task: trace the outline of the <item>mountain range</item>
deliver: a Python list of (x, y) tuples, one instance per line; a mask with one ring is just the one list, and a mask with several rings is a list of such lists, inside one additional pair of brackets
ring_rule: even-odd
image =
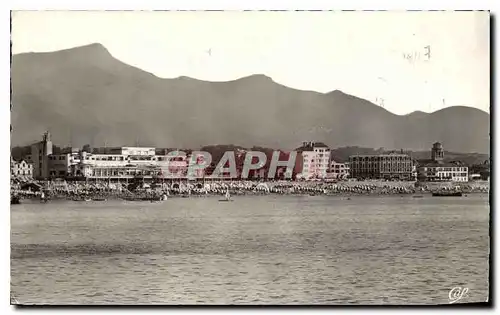
[(25, 53), (12, 56), (11, 70), (12, 98), (11, 122), (12, 126), (11, 145), (25, 145), (39, 140), (46, 130), (51, 132), (53, 142), (62, 145), (81, 146), (88, 143), (94, 146), (111, 146), (134, 145), (164, 147), (199, 148), (206, 145), (231, 144), (247, 147), (257, 146), (287, 149), (297, 148), (304, 141), (323, 142), (331, 147), (354, 146), (392, 149), (429, 150), (433, 142), (440, 141), (448, 151), (490, 153), (490, 115), (478, 109), (464, 106), (453, 106), (432, 113), (416, 112), (406, 115), (396, 115), (366, 100), (335, 90), (329, 93), (297, 90), (281, 85), (264, 75), (254, 75), (227, 82), (210, 82), (184, 77), (165, 79), (126, 64), (116, 59), (99, 43), (64, 50), (44, 53)]

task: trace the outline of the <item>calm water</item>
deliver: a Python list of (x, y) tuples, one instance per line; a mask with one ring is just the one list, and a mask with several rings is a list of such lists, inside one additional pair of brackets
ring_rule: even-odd
[(112, 201), (104, 203), (55, 202), (46, 204), (24, 204), (11, 207), (11, 294), (22, 304), (151, 304), (428, 304), (449, 303), (449, 291), (456, 286), (469, 288), (469, 292), (460, 302), (482, 302), (488, 298), (489, 210), (487, 195), (470, 195), (463, 198), (357, 197), (347, 200), (337, 197), (302, 197), (284, 196), (236, 197), (234, 202), (219, 202), (217, 198), (172, 199), (160, 204)]

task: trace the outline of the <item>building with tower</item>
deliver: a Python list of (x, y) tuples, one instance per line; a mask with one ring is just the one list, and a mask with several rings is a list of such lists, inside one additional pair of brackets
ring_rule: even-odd
[(296, 167), (297, 173), (300, 173), (299, 178), (308, 180), (311, 179), (317, 179), (326, 178), (328, 172), (330, 168), (330, 155), (331, 151), (327, 145), (321, 142), (303, 142), (303, 144), (300, 148), (296, 149), (297, 153), (301, 157), (297, 160)]
[(31, 145), (31, 154), (28, 159), (33, 166), (33, 178), (45, 178), (49, 177), (49, 156), (52, 155), (53, 147), (51, 136), (49, 132), (45, 132), (41, 141), (37, 143)]
[(420, 161), (420, 164), (418, 168), (418, 181), (439, 181), (462, 182), (468, 182), (468, 167), (459, 162), (450, 162), (448, 163), (444, 161), (444, 150), (442, 144), (436, 141), (431, 148), (431, 159), (429, 160)]
[(431, 151), (431, 159), (436, 162), (443, 161), (444, 159), (444, 152), (442, 144), (438, 142), (437, 142), (435, 143), (434, 143), (432, 148)]

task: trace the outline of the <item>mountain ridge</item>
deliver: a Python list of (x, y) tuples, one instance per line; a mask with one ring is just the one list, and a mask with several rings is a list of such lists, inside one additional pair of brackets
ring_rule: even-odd
[[(136, 66), (131, 65), (124, 62), (113, 56), (103, 44), (96, 42), (88, 44), (54, 51), (34, 52), (25, 52), (17, 54), (13, 54), (13, 56), (20, 56), (34, 54), (38, 55), (69, 52), (81, 50), (103, 51), (117, 61), (125, 65), (149, 74), (163, 80), (173, 80), (184, 79), (197, 81), (207, 83), (228, 83), (253, 78), (267, 79), (278, 85), (298, 91), (310, 92), (328, 95), (337, 93), (369, 102), (375, 106), (379, 106), (365, 99), (346, 93), (341, 90), (337, 89), (327, 92), (323, 92), (312, 90), (290, 87), (277, 82), (271, 77), (262, 73), (251, 74), (233, 79), (221, 81), (214, 81), (201, 79), (183, 75), (181, 76), (171, 78), (167, 77), (160, 77), (153, 73)], [(436, 110), (432, 112), (426, 112), (418, 110), (405, 114), (396, 114), (384, 108), (385, 110), (394, 115), (401, 116), (407, 116), (415, 113), (430, 114), (434, 113), (447, 108), (464, 107), (475, 109), (485, 113), (489, 115), (489, 113), (481, 109), (470, 106), (462, 105), (453, 105)]]
[[(12, 102), (13, 144), (18, 145), (37, 140), (45, 129), (53, 129), (54, 137), (61, 142), (87, 143), (91, 142), (102, 143), (104, 138), (119, 146), (135, 139), (158, 146), (175, 146), (196, 147), (211, 143), (238, 143), (244, 146), (280, 146), (295, 147), (303, 141), (310, 140), (322, 141), (332, 146), (352, 145), (401, 148), (426, 149), (433, 141), (440, 141), (451, 150), (489, 152), (489, 114), (476, 108), (463, 106), (449, 107), (430, 113), (424, 113), (397, 115), (367, 100), (336, 90), (327, 93), (299, 90), (287, 87), (262, 74), (251, 75), (230, 81), (205, 81), (187, 77), (163, 78), (114, 58), (102, 44), (94, 44), (52, 52), (16, 54), (12, 59)], [(460, 129), (444, 115), (460, 121)], [(463, 144), (453, 139), (453, 135), (461, 135)], [(472, 126), (481, 126), (481, 131), (472, 131)], [(428, 133), (420, 127), (427, 127), (431, 129)], [(444, 122), (446, 126), (442, 128), (437, 126)], [(185, 134), (175, 135), (182, 129)], [(467, 126), (467, 132), (459, 130)], [(166, 135), (161, 139), (160, 132)]]
[[(294, 88), (277, 82), (271, 77), (262, 73), (255, 73), (229, 80), (217, 81), (206, 80), (183, 75), (178, 77), (170, 78), (157, 76), (156, 74), (135, 66), (126, 63), (113, 56), (103, 44), (96, 42), (88, 44), (54, 51), (34, 52), (25, 52), (17, 54), (13, 54), (13, 57), (27, 55), (39, 55), (59, 53), (70, 53), (76, 51), (89, 51), (94, 53), (97, 52), (104, 52), (115, 60), (125, 65), (149, 74), (163, 80), (173, 80), (184, 79), (193, 80), (206, 83), (227, 83), (254, 78), (267, 79), (278, 85), (291, 89), (299, 91), (310, 92), (328, 95), (337, 93), (369, 102), (374, 105), (379, 106), (365, 99), (343, 92), (342, 90), (336, 89), (329, 92), (323, 92), (311, 90)], [(486, 111), (474, 107), (463, 105), (453, 105), (430, 112), (426, 112), (418, 110), (407, 114), (397, 114), (387, 110), (389, 112), (398, 116), (406, 116), (415, 113), (431, 114), (447, 108), (462, 107), (472, 108), (488, 114)]]

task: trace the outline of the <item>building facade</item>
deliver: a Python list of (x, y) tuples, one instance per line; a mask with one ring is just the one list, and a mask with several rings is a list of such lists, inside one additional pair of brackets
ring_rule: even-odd
[(16, 161), (11, 157), (11, 176), (20, 176), (27, 177), (31, 178), (33, 175), (33, 165), (24, 160)]
[(350, 174), (352, 178), (365, 179), (384, 179), (411, 180), (414, 178), (413, 173), (413, 163), (411, 158), (409, 155), (401, 153), (389, 153), (391, 154), (373, 155), (355, 155), (349, 157)]
[(328, 178), (337, 179), (347, 179), (350, 175), (349, 171), (349, 167), (347, 163), (341, 163), (334, 161), (336, 160), (331, 160), (328, 174)]
[(441, 181), (462, 182), (466, 182), (469, 180), (468, 173), (468, 167), (462, 165), (451, 163), (431, 163), (419, 167), (419, 172), (418, 177), (420, 181)]
[(48, 156), (48, 162), (49, 168), (48, 175), (50, 178), (61, 177), (70, 177), (75, 176), (74, 172), (75, 166), (81, 162), (81, 156), (79, 151), (71, 149), (70, 152), (58, 154), (52, 154)]
[[(140, 177), (146, 179), (161, 179), (176, 178), (193, 179), (210, 178), (214, 171), (219, 161), (212, 161), (209, 166), (205, 168), (205, 155), (196, 151), (178, 151), (156, 150), (152, 148), (135, 148), (113, 148), (95, 149), (92, 154), (86, 151), (69, 149), (59, 154), (52, 154), (48, 156), (48, 178), (60, 178), (75, 179), (84, 178), (102, 180), (128, 179)], [(231, 174), (228, 170), (228, 165), (224, 165), (225, 170), (218, 177), (228, 179), (241, 178), (247, 151), (241, 151), (235, 152), (235, 174)], [(269, 178), (269, 172), (272, 153), (261, 168), (250, 170), (248, 178), (253, 179)], [(274, 179), (283, 179), (292, 177), (293, 173), (291, 169), (287, 171), (287, 166), (277, 165)], [(289, 153), (280, 151), (279, 161), (284, 162), (290, 159)], [(190, 165), (197, 165), (200, 167), (193, 167), (190, 171)]]
[(427, 160), (421, 161), (418, 170), (418, 181), (440, 181), (463, 182), (468, 182), (469, 178), (468, 167), (459, 162), (444, 162), (444, 150), (442, 144), (436, 141), (431, 148), (431, 159)]
[(43, 136), (43, 138), (41, 142), (36, 143), (31, 146), (31, 154), (28, 158), (28, 162), (33, 165), (33, 178), (49, 178), (49, 156), (52, 154), (53, 146), (50, 133), (46, 132)]
[(330, 170), (330, 158), (331, 152), (328, 146), (323, 143), (319, 142), (303, 142), (302, 146), (296, 150), (298, 155), (301, 157), (296, 160), (301, 164), (298, 166), (299, 172), (297, 178), (309, 180), (310, 179), (317, 179), (326, 178), (329, 170)]
[(196, 169), (193, 174), (188, 175), (189, 163), (203, 164), (203, 157), (197, 156), (191, 161), (191, 155), (178, 151), (174, 151), (164, 155), (155, 155), (155, 150), (150, 148), (108, 148), (105, 150), (94, 150), (94, 152), (109, 152), (107, 153), (91, 153), (83, 151), (72, 151), (71, 153), (55, 154), (49, 155), (48, 160), (49, 177), (54, 178), (78, 178), (101, 179), (129, 179), (138, 177), (145, 178), (185, 178), (189, 177), (196, 178), (202, 178), (204, 175), (204, 169)]

